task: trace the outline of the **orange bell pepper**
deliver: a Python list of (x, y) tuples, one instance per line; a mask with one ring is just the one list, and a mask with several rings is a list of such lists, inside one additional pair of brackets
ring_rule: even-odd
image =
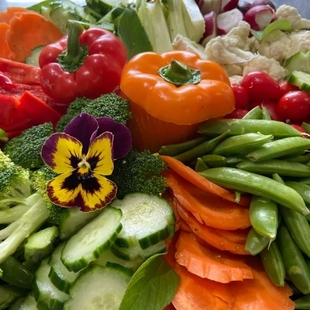
[[(134, 145), (139, 149), (146, 148), (156, 151), (164, 144), (183, 142), (195, 134), (198, 124), (211, 118), (221, 117), (233, 111), (235, 104), (234, 96), (230, 86), (229, 78), (223, 68), (215, 62), (204, 60), (192, 53), (184, 51), (170, 51), (162, 54), (151, 52), (141, 53), (130, 59), (123, 69), (120, 86), (122, 93), (130, 101), (133, 117), (129, 125), (133, 135)], [(134, 144), (136, 140), (138, 146)]]

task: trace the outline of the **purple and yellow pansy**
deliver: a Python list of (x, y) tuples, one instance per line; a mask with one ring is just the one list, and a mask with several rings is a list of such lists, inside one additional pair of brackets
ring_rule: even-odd
[(130, 150), (132, 145), (131, 134), (128, 128), (124, 125), (116, 122), (112, 119), (107, 117), (96, 118), (86, 113), (81, 113), (70, 122), (62, 133), (54, 133), (46, 140), (43, 146), (41, 155), (44, 162), (58, 175), (47, 184), (47, 193), (50, 199), (54, 204), (66, 207), (78, 207), (84, 212), (93, 211), (102, 208), (111, 202), (115, 198), (118, 186), (106, 177), (112, 174), (114, 167), (114, 160), (125, 156)]

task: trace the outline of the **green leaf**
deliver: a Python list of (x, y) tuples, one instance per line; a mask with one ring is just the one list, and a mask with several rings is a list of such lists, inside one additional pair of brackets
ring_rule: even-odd
[(129, 59), (136, 55), (140, 53), (149, 51), (153, 51), (153, 48), (147, 35), (141, 23), (136, 11), (132, 8), (128, 7), (121, 16), (118, 23), (118, 29), (117, 31), (118, 35), (125, 45), (128, 53), (128, 59)]
[(163, 254), (156, 254), (145, 261), (132, 276), (124, 296), (119, 310), (163, 310), (173, 299), (180, 281), (179, 277), (169, 265), (164, 258)]
[(276, 30), (285, 31), (291, 31), (291, 23), (289, 20), (283, 19), (279, 19), (281, 20), (277, 20), (271, 23), (262, 31), (257, 31), (251, 30), (251, 33), (260, 41), (262, 40), (271, 33)]

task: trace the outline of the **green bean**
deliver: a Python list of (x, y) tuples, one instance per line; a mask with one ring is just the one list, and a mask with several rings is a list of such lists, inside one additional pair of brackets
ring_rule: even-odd
[(259, 148), (253, 151), (246, 155), (246, 157), (253, 161), (262, 161), (277, 158), (291, 154), (302, 153), (310, 148), (310, 139), (306, 139), (302, 137), (288, 137), (277, 140), (274, 140), (265, 144)]
[(305, 215), (310, 213), (301, 196), (293, 189), (268, 177), (254, 173), (230, 167), (220, 167), (218, 168), (211, 168), (200, 173), (205, 178), (226, 188), (240, 191), (271, 199), (272, 200), (279, 204), (292, 209)]
[(269, 238), (271, 240), (275, 240), (279, 223), (278, 214), (278, 207), (276, 203), (272, 200), (266, 198), (253, 195), (251, 201), (249, 211), (250, 221), (252, 226), (259, 234)]
[(299, 178), (304, 177), (310, 177), (310, 168), (304, 164), (292, 162), (288, 162), (278, 159), (273, 159), (260, 162), (253, 162), (249, 160), (245, 160), (236, 165), (237, 168), (243, 170), (250, 172), (257, 173), (265, 175), (271, 175), (275, 173), (279, 174), (280, 176), (297, 177)]
[(267, 120), (271, 120), (271, 117), (269, 112), (267, 108), (266, 107), (262, 107), (262, 119)]
[(304, 310), (309, 310), (310, 308), (310, 294), (306, 294), (308, 295), (305, 295), (294, 300), (295, 304), (295, 309)]
[(246, 159), (238, 156), (227, 156), (226, 159), (227, 165), (234, 166), (239, 163), (243, 160)]
[(251, 228), (248, 234), (245, 245), (245, 251), (254, 256), (260, 253), (263, 249), (267, 247), (270, 242), (270, 239), (267, 237), (261, 235), (252, 228)]
[(300, 155), (298, 155), (291, 157), (284, 157), (280, 158), (283, 159), (286, 161), (294, 162), (305, 163), (303, 164), (309, 163), (310, 157), (310, 153), (308, 152)]
[(260, 106), (256, 106), (253, 108), (244, 115), (242, 119), (262, 119), (262, 108), (261, 110)]
[(226, 157), (220, 155), (212, 154), (208, 154), (201, 157), (202, 159), (206, 164), (208, 166), (212, 168), (215, 167), (223, 167), (227, 165), (227, 162)]
[(272, 242), (269, 246), (269, 247), (264, 248), (260, 253), (260, 258), (261, 260), (266, 273), (275, 286), (283, 287), (285, 283), (285, 274), (286, 274), (284, 265), (281, 253), (276, 242)]
[(283, 184), (285, 183), (281, 176), (277, 173), (273, 173), (272, 176), (272, 177), (274, 180)]
[(306, 204), (306, 205), (310, 206), (310, 185), (301, 182), (293, 181), (286, 181), (285, 184), (290, 187), (297, 191), (301, 196), (304, 200)]
[(191, 140), (181, 143), (166, 145), (162, 146), (159, 151), (159, 154), (163, 155), (174, 156), (189, 150), (195, 147), (203, 142), (207, 139), (205, 136), (201, 136)]
[(195, 165), (195, 171), (200, 172), (201, 172), (209, 168), (207, 164), (205, 163), (201, 157), (198, 157)]
[(209, 120), (201, 124), (198, 129), (198, 132), (208, 135), (216, 135), (221, 134), (229, 130), (231, 135), (238, 135), (246, 133), (256, 133), (260, 132), (261, 134), (272, 135), (276, 138), (279, 138), (295, 136), (302, 136), (301, 132), (289, 125), (283, 122), (273, 120), (239, 119), (218, 119), (216, 120)]
[(196, 158), (212, 152), (216, 146), (222, 139), (228, 135), (229, 131), (226, 131), (220, 135), (210, 140), (205, 141), (191, 149), (175, 156), (173, 157), (180, 161), (185, 162), (190, 162), (191, 160), (195, 160)]
[(285, 225), (280, 225), (278, 231), (277, 242), (283, 261), (287, 278), (304, 294), (310, 293), (310, 273), (308, 267), (302, 254), (299, 248), (298, 248)]
[(245, 133), (247, 134), (238, 135), (229, 137), (219, 143), (216, 147), (213, 152), (214, 154), (223, 155), (245, 154), (262, 146), (267, 142), (273, 139), (273, 135), (265, 135), (258, 133)]

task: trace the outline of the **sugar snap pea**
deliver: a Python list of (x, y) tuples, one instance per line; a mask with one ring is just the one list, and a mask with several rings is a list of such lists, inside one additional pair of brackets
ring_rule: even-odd
[(209, 120), (201, 124), (198, 129), (198, 132), (203, 134), (210, 135), (216, 135), (221, 134), (229, 130), (229, 135), (237, 135), (251, 132), (256, 133), (260, 132), (261, 134), (272, 135), (276, 138), (279, 138), (295, 136), (302, 136), (301, 132), (289, 125), (283, 122), (273, 120), (251, 119), (218, 119), (214, 120)]
[(217, 168), (211, 168), (199, 173), (205, 178), (223, 187), (236, 190), (271, 199), (272, 200), (279, 204), (292, 209), (305, 215), (310, 213), (301, 196), (293, 189), (266, 176), (265, 176), (231, 167), (219, 167)]
[(267, 108), (266, 107), (262, 107), (262, 119), (266, 120), (270, 120), (272, 119), (270, 114)]
[(247, 236), (246, 242), (245, 245), (245, 251), (250, 254), (254, 256), (260, 253), (263, 249), (267, 247), (270, 242), (270, 239), (267, 237), (261, 235), (257, 232), (255, 231), (253, 227), (251, 227)]
[(282, 256), (283, 262), (285, 268), (286, 276), (303, 294), (310, 294), (310, 272), (307, 265), (305, 260), (300, 250), (294, 241), (285, 225), (280, 225), (279, 230), (278, 228), (277, 242), (280, 252)]
[(205, 163), (201, 157), (198, 157), (195, 165), (195, 171), (200, 172), (201, 172), (209, 168), (207, 164)]
[(310, 148), (310, 139), (306, 139), (302, 137), (287, 137), (280, 139), (271, 141), (263, 145), (259, 148), (247, 154), (246, 157), (253, 161), (262, 161), (271, 159), (278, 158), (285, 155), (286, 156), (291, 154), (302, 153)]
[(294, 300), (295, 304), (295, 309), (302, 310), (309, 310), (310, 308), (310, 294), (306, 294), (308, 295), (305, 295)]
[(310, 153), (308, 152), (306, 153), (304, 153), (300, 155), (298, 155), (291, 157), (287, 157), (287, 156), (283, 158), (284, 157), (280, 158), (283, 159), (287, 161), (294, 162), (304, 163), (305, 164), (309, 162), (310, 158)]
[(225, 155), (245, 154), (262, 146), (274, 137), (271, 135), (265, 135), (258, 133), (245, 133), (247, 134), (238, 135), (229, 137), (220, 142), (215, 148), (213, 152), (214, 154)]
[(310, 168), (304, 164), (293, 162), (288, 162), (283, 160), (277, 159), (271, 159), (261, 162), (253, 162), (249, 160), (245, 160), (236, 165), (237, 168), (243, 170), (260, 174), (269, 175), (276, 173), (281, 176), (298, 177), (298, 178), (305, 177), (310, 177)]
[(260, 106), (256, 106), (253, 108), (244, 115), (242, 119), (262, 119), (262, 108), (261, 110)]
[(273, 200), (259, 196), (253, 195), (251, 201), (249, 211), (250, 221), (252, 226), (259, 234), (269, 238), (271, 240), (275, 240), (279, 223), (278, 212), (278, 206)]
[(204, 162), (205, 162), (207, 166), (212, 167), (222, 167), (227, 165), (227, 162), (226, 157), (220, 155), (214, 154), (208, 154), (201, 157)]
[(301, 196), (304, 200), (307, 206), (310, 206), (310, 185), (309, 185), (305, 183), (294, 181), (286, 181), (285, 184), (290, 187), (297, 191)]

